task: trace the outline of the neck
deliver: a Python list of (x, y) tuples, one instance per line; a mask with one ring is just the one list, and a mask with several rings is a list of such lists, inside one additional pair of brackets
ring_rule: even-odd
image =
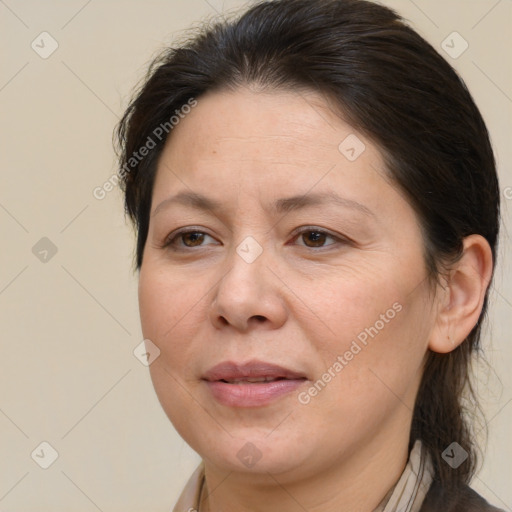
[(370, 439), (366, 439), (356, 451), (334, 465), (312, 475), (299, 477), (287, 474), (273, 475), (269, 473), (239, 473), (222, 471), (205, 461), (205, 471), (206, 487), (199, 512), (217, 512), (223, 510), (237, 510), (247, 512), (296, 512), (306, 510), (310, 512), (374, 512), (399, 479), (406, 465), (408, 457), (409, 425), (391, 425), (393, 436), (386, 436), (382, 431)]

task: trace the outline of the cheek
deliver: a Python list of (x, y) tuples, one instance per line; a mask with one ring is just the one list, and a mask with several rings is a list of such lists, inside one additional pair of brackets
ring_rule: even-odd
[[(389, 317), (394, 317), (393, 303), (399, 302), (404, 292), (395, 285), (396, 281), (387, 269), (367, 265), (361, 269), (349, 271), (345, 269), (338, 269), (322, 278), (315, 280), (313, 287), (309, 287), (307, 296), (303, 293), (304, 301), (311, 305), (308, 317), (312, 316), (310, 312), (315, 312), (318, 318), (316, 322), (309, 322), (308, 328), (313, 339), (335, 339), (334, 348), (339, 349), (343, 348), (342, 344), (356, 337), (367, 328), (372, 326), (377, 322), (381, 323), (380, 316), (389, 312)], [(296, 285), (299, 289), (306, 290), (304, 286)], [(335, 280), (333, 274), (338, 276)]]
[(194, 287), (181, 284), (168, 273), (153, 271), (149, 266), (141, 270), (139, 278), (139, 285), (138, 294), (141, 325), (144, 338), (149, 339), (158, 346), (163, 357), (159, 358), (161, 364), (163, 360), (168, 368), (179, 367), (187, 357), (191, 344), (183, 342), (192, 339), (194, 330), (198, 328), (198, 314), (204, 314), (205, 302), (201, 300), (202, 295), (196, 292)]
[[(143, 269), (140, 274), (139, 278), (138, 299), (142, 330), (144, 337), (150, 339), (155, 342), (159, 339), (161, 334), (165, 329), (164, 325), (171, 324), (169, 320), (169, 316), (174, 314), (175, 310), (168, 310), (167, 309), (169, 300), (163, 280), (156, 279), (150, 271)], [(167, 313), (163, 314), (167, 310)]]
[(309, 294), (313, 311), (318, 312), (318, 319), (314, 320), (310, 312), (303, 321), (302, 327), (307, 333), (307, 339), (315, 340), (316, 350), (320, 357), (321, 372), (326, 371), (344, 378), (336, 378), (331, 390), (345, 391), (349, 388), (356, 394), (367, 395), (369, 400), (386, 393), (385, 385), (378, 381), (380, 377), (401, 394), (419, 372), (426, 350), (431, 319), (427, 312), (426, 290), (424, 286), (416, 286), (422, 269), (420, 264), (407, 274), (403, 267), (382, 265), (379, 269), (367, 267), (364, 272), (345, 273), (336, 281), (328, 280), (317, 282)]
[[(335, 374), (334, 383), (326, 399), (342, 405), (337, 406), (341, 412), (354, 411), (361, 407), (367, 412), (368, 408), (385, 411), (397, 406), (413, 409), (416, 390), (422, 371), (422, 366), (427, 348), (429, 321), (421, 306), (422, 301), (399, 295), (399, 300), (391, 303), (386, 300), (382, 302), (382, 308), (367, 315), (366, 325), (351, 325), (352, 335), (343, 336), (331, 343), (329, 354), (324, 355), (325, 367)], [(338, 400), (343, 396), (343, 402)]]
[(193, 287), (188, 284), (175, 272), (165, 269), (148, 258), (148, 262), (141, 268), (138, 290), (139, 307), (143, 329), (147, 329), (147, 333), (160, 336), (172, 332), (174, 326), (178, 326), (181, 319), (185, 316), (186, 312), (192, 310), (194, 305), (200, 298), (195, 295)]
[[(168, 273), (155, 270), (146, 264), (141, 270), (139, 277), (139, 307), (143, 337), (149, 339), (160, 349), (160, 354), (149, 367), (150, 376), (157, 396), (167, 416), (175, 426), (188, 425), (189, 419), (198, 416), (197, 421), (201, 420), (201, 411), (194, 408), (195, 402), (190, 400), (190, 387), (194, 382), (193, 366), (189, 362), (196, 360), (198, 356), (194, 351), (194, 344), (187, 342), (194, 337), (194, 331), (197, 327), (199, 310), (205, 304), (200, 301), (202, 295), (195, 297), (193, 287), (176, 284), (178, 280)], [(187, 440), (187, 436), (181, 431), (182, 436)]]

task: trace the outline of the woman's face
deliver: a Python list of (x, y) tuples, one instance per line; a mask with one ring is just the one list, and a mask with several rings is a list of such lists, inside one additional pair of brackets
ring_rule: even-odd
[(179, 433), (209, 464), (227, 471), (242, 471), (304, 477), (352, 461), (376, 457), (383, 447), (401, 449), (408, 440), (412, 412), (435, 315), (426, 277), (420, 228), (411, 206), (385, 176), (383, 161), (375, 145), (330, 111), (326, 102), (316, 93), (273, 92), (258, 93), (242, 88), (235, 92), (211, 93), (199, 98), (197, 106), (175, 126), (160, 158), (153, 192), (149, 230), (140, 272), (139, 297), (143, 335), (158, 347), (161, 353), (150, 366), (151, 377), (162, 406)]

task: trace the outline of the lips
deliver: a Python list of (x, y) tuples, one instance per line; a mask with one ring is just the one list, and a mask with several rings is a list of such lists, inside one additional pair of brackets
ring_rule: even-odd
[(278, 398), (295, 390), (302, 385), (307, 379), (303, 373), (262, 361), (252, 361), (241, 364), (228, 361), (216, 365), (204, 374), (203, 379), (215, 399), (224, 405), (235, 407), (255, 407), (269, 404)]
[(269, 363), (258, 361), (251, 361), (244, 364), (239, 364), (232, 362), (224, 362), (217, 365), (206, 372), (203, 378), (209, 381), (235, 381), (262, 380), (267, 379), (271, 380), (284, 379), (300, 379), (305, 378), (304, 374), (279, 366)]

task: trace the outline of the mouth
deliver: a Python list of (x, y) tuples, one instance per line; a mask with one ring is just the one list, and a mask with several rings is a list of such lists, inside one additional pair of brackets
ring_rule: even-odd
[(294, 391), (306, 382), (307, 378), (304, 373), (261, 361), (251, 361), (247, 363), (236, 363), (229, 361), (218, 364), (207, 371), (202, 378), (213, 396), (219, 403), (232, 407), (256, 407), (266, 405)]
[(272, 377), (266, 376), (264, 377), (245, 377), (234, 379), (220, 379), (220, 382), (223, 382), (233, 384), (248, 384), (266, 382), (274, 382), (280, 380), (288, 380), (283, 377), (274, 378)]

